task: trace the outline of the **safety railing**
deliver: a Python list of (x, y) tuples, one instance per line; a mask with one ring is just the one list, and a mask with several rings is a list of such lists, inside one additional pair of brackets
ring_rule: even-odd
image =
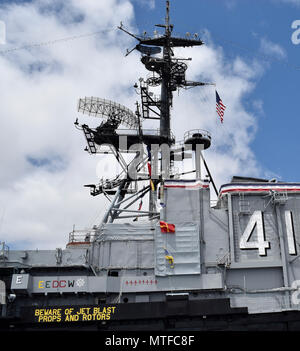
[(94, 241), (96, 234), (96, 230), (94, 229), (90, 229), (92, 230), (73, 230), (73, 231), (69, 233), (69, 240), (67, 245), (85, 244), (89, 244)]
[(185, 131), (184, 137), (184, 141), (185, 141), (190, 138), (196, 135), (202, 134), (201, 135), (202, 137), (206, 137), (210, 139), (211, 139), (211, 135), (210, 134), (207, 130), (201, 129), (192, 129), (194, 130), (190, 130), (186, 132)]

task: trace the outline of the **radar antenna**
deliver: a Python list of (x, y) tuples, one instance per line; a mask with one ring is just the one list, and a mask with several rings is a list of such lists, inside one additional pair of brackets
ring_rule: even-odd
[[(169, 7), (169, 1), (166, 1), (166, 9), (165, 24), (156, 24), (157, 27), (165, 28), (164, 35), (155, 35), (154, 37), (144, 36), (139, 36), (131, 33), (124, 29), (122, 22), (118, 28), (138, 40), (139, 42), (134, 49), (127, 51), (127, 55), (136, 48), (142, 55), (141, 61), (145, 65), (146, 69), (157, 74), (156, 79), (148, 80), (149, 84), (161, 84), (161, 95), (159, 101), (152, 101), (147, 92), (145, 83), (141, 84), (142, 97), (144, 91), (144, 98), (142, 101), (143, 107), (143, 118), (149, 118), (149, 106), (154, 106), (159, 109), (160, 129), (161, 136), (169, 139), (169, 144), (171, 144), (170, 113), (170, 107), (172, 106), (173, 92), (182, 87), (190, 87), (208, 85), (212, 85), (212, 83), (193, 82), (185, 80), (185, 74), (187, 66), (184, 60), (191, 60), (189, 59), (179, 59), (174, 57), (173, 47), (187, 47), (200, 46), (204, 44), (196, 35), (194, 39), (185, 37), (186, 38), (172, 36), (173, 24), (170, 24)], [(153, 56), (161, 51), (161, 47), (163, 52), (162, 58)], [(157, 119), (156, 115), (153, 119)]]
[[(192, 132), (176, 150), (175, 140), (170, 127), (170, 114), (173, 98), (173, 92), (181, 88), (187, 89), (198, 86), (214, 85), (213, 83), (195, 82), (186, 79), (187, 63), (192, 58), (183, 58), (175, 57), (174, 48), (200, 46), (205, 43), (196, 36), (177, 37), (173, 35), (173, 26), (170, 22), (169, 9), (169, 1), (166, 0), (165, 24), (156, 24), (156, 27), (164, 28), (164, 33), (160, 34), (156, 32), (154, 36), (132, 34), (124, 28), (122, 23), (118, 28), (138, 41), (137, 45), (132, 49), (127, 51), (126, 56), (135, 49), (141, 53), (141, 61), (147, 70), (151, 72), (151, 77), (139, 78), (139, 85), (135, 82), (134, 87), (141, 98), (141, 106), (137, 103), (136, 113), (126, 107), (113, 101), (92, 97), (86, 97), (79, 100), (78, 107), (78, 112), (94, 117), (101, 117), (104, 121), (96, 128), (91, 128), (85, 124), (78, 127), (84, 132), (87, 142), (86, 150), (91, 153), (112, 153), (120, 164), (123, 171), (114, 178), (102, 180), (97, 185), (87, 184), (93, 197), (102, 193), (106, 196), (115, 194), (102, 223), (112, 222), (116, 219), (127, 218), (134, 218), (146, 216), (151, 219), (159, 217), (156, 204), (158, 199), (158, 185), (165, 179), (176, 177), (189, 173), (176, 173), (174, 162), (184, 158), (192, 158), (195, 143), (202, 144), (204, 150), (210, 146), (210, 136), (206, 132), (200, 131)], [(146, 194), (149, 193), (149, 211), (141, 211), (140, 205), (137, 211), (128, 208)], [(142, 129), (142, 122), (148, 119), (157, 120), (159, 126), (159, 130), (150, 130)], [(170, 150), (169, 158), (160, 157), (158, 152), (152, 150), (153, 145), (160, 147), (166, 143)], [(128, 164), (121, 154), (132, 152), (136, 155)], [(155, 96), (149, 88), (160, 86), (160, 96)], [(196, 167), (196, 177), (200, 179), (200, 159), (197, 158)], [(149, 183), (140, 190), (136, 189), (139, 181)], [(190, 151), (184, 151), (184, 144), (192, 146)], [(140, 145), (141, 149), (132, 151), (131, 146)], [(109, 151), (103, 151), (103, 145), (109, 145)], [(124, 146), (120, 141), (123, 137), (127, 140)], [(119, 129), (120, 125), (126, 126), (127, 130)], [(135, 178), (131, 174), (131, 170), (135, 170)], [(207, 165), (201, 154), (202, 161)], [(130, 193), (130, 197), (124, 197)], [(77, 120), (74, 125), (78, 126)], [(152, 177), (155, 172), (156, 177)]]
[(90, 116), (101, 117), (109, 121), (113, 121), (119, 125), (122, 124), (130, 128), (138, 128), (139, 124), (138, 119), (135, 113), (126, 107), (118, 103), (105, 99), (91, 97), (80, 98), (78, 104), (78, 112), (81, 112)]

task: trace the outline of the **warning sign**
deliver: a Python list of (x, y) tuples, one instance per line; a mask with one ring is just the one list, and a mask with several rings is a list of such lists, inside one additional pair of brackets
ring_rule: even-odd
[(41, 323), (53, 323), (76, 322), (103, 321), (109, 321), (116, 312), (116, 306), (70, 306), (42, 308), (34, 308), (31, 314), (34, 322)]

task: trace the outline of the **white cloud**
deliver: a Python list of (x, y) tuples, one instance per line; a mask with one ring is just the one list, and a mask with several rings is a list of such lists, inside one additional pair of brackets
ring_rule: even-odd
[[(97, 96), (111, 98), (130, 107), (134, 105), (135, 97), (129, 88), (141, 74), (143, 68), (136, 65), (137, 58), (135, 53), (124, 59), (126, 44), (131, 45), (126, 35), (115, 29), (121, 20), (130, 24), (133, 18), (133, 8), (129, 1), (77, 1), (57, 2), (38, 1), (28, 4), (12, 5), (5, 9), (0, 10), (0, 19), (5, 17), (8, 32), (6, 49), (49, 40), (93, 32), (101, 26), (107, 32), (86, 38), (33, 48), (29, 50), (20, 50), (0, 56), (0, 77), (2, 116), (0, 146), (1, 150), (0, 159), (2, 172), (0, 174), (0, 209), (5, 211), (0, 233), (1, 239), (14, 244), (21, 240), (26, 242), (26, 247), (49, 247), (65, 245), (68, 233), (74, 224), (81, 226), (88, 224), (90, 217), (103, 206), (103, 200), (90, 198), (87, 189), (83, 188), (83, 184), (96, 181), (96, 160), (83, 151), (85, 146), (83, 134), (75, 129), (73, 123), (77, 115), (76, 108), (78, 98), (84, 96)], [(36, 167), (29, 159), (47, 163), (47, 167)], [(74, 18), (82, 15), (80, 22), (72, 21), (71, 13), (76, 14)], [(53, 160), (57, 160), (54, 171), (48, 164), (54, 165)], [(64, 4), (57, 15), (57, 9), (60, 4)]]
[(280, 2), (285, 4), (289, 4), (297, 6), (297, 7), (300, 6), (300, 0), (272, 0), (275, 1)]
[(266, 38), (261, 38), (260, 43), (260, 51), (264, 54), (273, 58), (278, 59), (284, 59), (288, 56), (287, 55), (284, 49), (278, 44), (273, 42)]
[(225, 2), (225, 6), (230, 10), (234, 9), (234, 7), (235, 9), (237, 5), (237, 1), (235, 0), (226, 0)]
[(184, 129), (202, 128), (210, 131), (212, 135), (212, 148), (206, 151), (209, 165), (218, 187), (223, 183), (230, 180), (231, 176), (235, 174), (257, 176), (262, 172), (251, 149), (250, 145), (255, 135), (257, 127), (256, 117), (246, 109), (248, 98), (255, 87), (255, 81), (263, 74), (264, 68), (255, 61), (246, 63), (239, 56), (231, 62), (226, 61), (221, 49), (213, 46), (203, 46), (185, 51), (185, 56), (194, 58), (190, 64), (189, 79), (207, 82), (215, 82), (217, 91), (226, 107), (223, 124), (221, 124), (215, 110), (215, 87), (199, 87), (187, 92), (183, 91), (179, 98), (179, 101), (174, 103), (175, 108), (173, 122), (177, 133), (182, 128), (184, 120)]
[[(24, 50), (19, 50), (0, 56), (0, 87), (1, 115), (0, 160), (1, 164), (0, 183), (0, 214), (4, 213), (0, 231), (0, 239), (21, 248), (48, 248), (63, 247), (67, 241), (67, 235), (74, 223), (78, 227), (99, 223), (106, 203), (102, 197), (90, 197), (84, 184), (97, 182), (97, 173), (101, 170), (114, 173), (111, 162), (102, 162), (103, 158), (90, 156), (83, 151), (85, 145), (84, 136), (74, 128), (73, 123), (78, 116), (82, 123), (95, 123), (95, 119), (78, 115), (76, 109), (78, 97), (99, 96), (119, 102), (132, 109), (137, 98), (131, 87), (138, 78), (147, 74), (139, 60), (139, 54), (135, 52), (125, 58), (124, 54), (127, 47), (131, 48), (133, 43), (130, 37), (115, 29), (121, 20), (130, 27), (134, 21), (133, 7), (129, 0), (104, 0), (100, 1), (84, 0), (37, 0), (31, 3), (13, 4), (0, 8), (0, 18), (6, 18), (7, 42), (5, 49), (98, 31), (100, 25), (104, 32), (97, 35)], [(172, 115), (172, 126), (178, 140), (182, 138), (185, 130), (196, 128), (210, 129), (213, 137), (211, 150), (207, 151), (207, 160), (218, 186), (235, 174), (259, 175), (260, 170), (250, 146), (257, 128), (255, 116), (244, 107), (255, 86), (255, 81), (263, 72), (263, 68), (256, 62), (246, 62), (238, 57), (230, 63), (226, 60), (221, 49), (212, 45), (183, 50), (179, 56), (193, 57), (187, 79), (217, 82), (218, 91), (227, 107), (223, 125), (216, 119), (214, 87), (201, 87), (175, 94)]]
[(263, 100), (259, 99), (255, 99), (257, 100), (253, 100), (252, 105), (255, 110), (258, 114), (263, 115), (264, 115), (263, 102)]
[(139, 5), (141, 5), (147, 7), (152, 10), (153, 9), (155, 8), (155, 0), (132, 0)]

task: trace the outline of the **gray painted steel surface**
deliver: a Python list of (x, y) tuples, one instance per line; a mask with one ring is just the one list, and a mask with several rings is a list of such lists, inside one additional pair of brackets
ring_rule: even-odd
[[(135, 140), (141, 139), (148, 148), (147, 154), (136, 163), (126, 164), (119, 149), (110, 148), (110, 152), (115, 156), (127, 177), (130, 170), (139, 168), (139, 179), (119, 177), (103, 182), (102, 186), (90, 185), (92, 195), (115, 193), (101, 224), (87, 232), (84, 239), (79, 240), (73, 235), (66, 248), (58, 248), (54, 250), (11, 250), (2, 242), (0, 252), (0, 304), (2, 317), (6, 317), (6, 311), (13, 310), (16, 316), (23, 307), (87, 305), (165, 302), (167, 307), (170, 298), (176, 299), (223, 301), (229, 299), (231, 307), (245, 307), (250, 314), (300, 310), (300, 183), (285, 183), (252, 178), (234, 177), (231, 183), (222, 185), (219, 191), (217, 203), (211, 207), (210, 186), (215, 186), (201, 151), (196, 161), (195, 179), (176, 179), (177, 174), (173, 171), (173, 178), (165, 175), (174, 170), (175, 156), (187, 154), (188, 158), (194, 156), (187, 150), (183, 151), (183, 143), (177, 150), (173, 148), (173, 160), (166, 162), (161, 155), (160, 178), (151, 179), (151, 163), (154, 158), (149, 147), (149, 139), (175, 147), (170, 128), (170, 109), (174, 92), (180, 87), (203, 86), (209, 83), (190, 82), (185, 79), (186, 64), (179, 58), (173, 57), (172, 47), (177, 46), (191, 46), (204, 44), (201, 40), (172, 37), (173, 26), (169, 25), (169, 4), (167, 0), (167, 10), (165, 34), (160, 37), (146, 38), (133, 35), (141, 44), (163, 47), (163, 58), (143, 56), (141, 60), (153, 75), (152, 83), (162, 84), (162, 93), (160, 98), (151, 97), (146, 80), (140, 79), (143, 119), (151, 118), (148, 106), (160, 121), (160, 132), (154, 138), (143, 139), (142, 129), (134, 130)], [(127, 116), (120, 115), (117, 121), (115, 113), (124, 111), (124, 107), (113, 103), (106, 104), (103, 100), (88, 100), (102, 103), (95, 107), (90, 104), (89, 108), (110, 107), (108, 111), (88, 110), (93, 114), (105, 114), (107, 121), (94, 130), (82, 124), (90, 153), (97, 153), (102, 142), (110, 141), (109, 136), (118, 138), (116, 129), (122, 121), (133, 127), (140, 121), (139, 111), (134, 114), (126, 109)], [(131, 205), (149, 192), (149, 211), (130, 209)], [(192, 131), (189, 151), (197, 153), (197, 146), (193, 141), (209, 137), (209, 147), (211, 140), (210, 135)], [(134, 182), (147, 181), (151, 180), (141, 191), (129, 186)], [(210, 180), (201, 180), (200, 159), (204, 164)], [(160, 226), (160, 221), (175, 226), (175, 230), (165, 232)], [(148, 222), (136, 221), (143, 216), (148, 216)], [(158, 194), (161, 210), (157, 211)], [(140, 171), (148, 165), (148, 173)], [(163, 169), (163, 163), (168, 163), (167, 169)], [(137, 151), (134, 161), (141, 155)], [(157, 168), (159, 157), (153, 165)], [(122, 219), (122, 223), (116, 223), (117, 218)], [(129, 34), (121, 25), (120, 29)]]
[[(210, 207), (209, 188), (205, 187), (203, 181), (196, 189), (176, 188), (183, 183), (172, 180), (173, 187), (164, 187), (164, 199), (166, 206), (161, 212), (162, 219), (175, 225), (175, 233), (162, 233), (157, 219), (149, 223), (109, 223), (98, 229), (95, 240), (81, 250), (77, 245), (68, 249), (24, 251), (8, 250), (0, 262), (0, 271), (11, 267), (20, 272), (29, 268), (26, 273), (17, 273), (12, 276), (11, 286), (7, 286), (8, 293), (16, 294), (16, 304), (19, 295), (26, 296), (33, 303), (35, 294), (47, 296), (51, 301), (51, 295), (61, 294), (63, 303), (65, 294), (75, 293), (81, 304), (90, 299), (80, 293), (95, 294), (112, 293), (112, 301), (122, 302), (124, 297), (129, 297), (130, 301), (164, 301), (168, 292), (175, 291), (191, 293), (198, 290), (198, 296), (193, 298), (229, 297), (232, 307), (248, 307), (249, 313), (259, 313), (292, 310), (298, 310), (299, 306), (295, 297), (298, 291), (297, 281), (300, 277), (299, 245), (300, 241), (300, 184), (283, 184), (284, 192), (275, 192), (269, 182), (267, 190), (257, 190), (263, 183), (245, 184), (242, 191), (237, 184), (231, 183), (231, 189), (237, 190), (220, 195), (217, 206)], [(171, 267), (165, 256), (164, 248), (174, 257), (174, 268)]]

